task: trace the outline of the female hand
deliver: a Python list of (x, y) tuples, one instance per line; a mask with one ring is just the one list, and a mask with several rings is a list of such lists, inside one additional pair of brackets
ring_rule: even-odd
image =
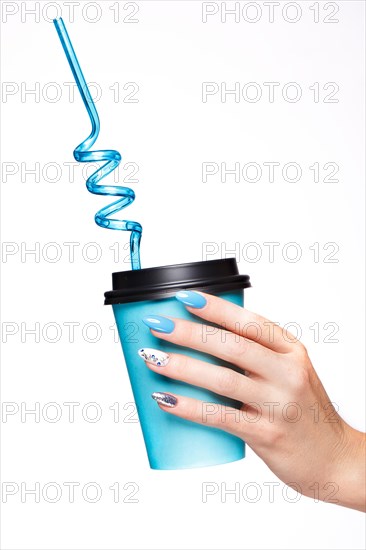
[(194, 291), (181, 291), (176, 296), (192, 314), (224, 328), (218, 329), (204, 324), (152, 315), (143, 319), (155, 337), (212, 355), (237, 367), (239, 373), (225, 366), (218, 366), (175, 353), (169, 354), (156, 350), (139, 352), (150, 369), (165, 376), (198, 386), (244, 403), (240, 410), (206, 403), (182, 396), (157, 392), (152, 395), (161, 409), (170, 414), (225, 430), (243, 439), (280, 479), (307, 496), (314, 496), (314, 487), (319, 488), (317, 498), (326, 501), (333, 492), (332, 502), (360, 510), (365, 510), (365, 435), (350, 427), (336, 412), (312, 365), (304, 346), (289, 333), (264, 318), (218, 297)]

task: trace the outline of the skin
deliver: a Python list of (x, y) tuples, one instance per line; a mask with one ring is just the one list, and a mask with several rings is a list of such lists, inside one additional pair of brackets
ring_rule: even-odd
[(157, 338), (207, 353), (238, 367), (239, 373), (225, 366), (216, 366), (206, 362), (195, 360), (182, 354), (170, 354), (168, 364), (162, 368), (146, 361), (146, 366), (156, 373), (204, 388), (244, 403), (240, 410), (205, 403), (176, 394), (177, 404), (173, 407), (157, 404), (166, 413), (218, 428), (242, 438), (267, 465), (279, 479), (304, 495), (366, 512), (365, 484), (366, 435), (350, 427), (336, 412), (313, 367), (305, 348), (295, 337), (267, 319), (215, 296), (200, 293), (207, 299), (206, 305), (200, 309), (187, 307), (188, 311), (200, 318), (225, 328), (215, 330), (201, 322), (197, 323), (174, 318), (175, 327), (172, 333), (166, 334), (150, 330)]

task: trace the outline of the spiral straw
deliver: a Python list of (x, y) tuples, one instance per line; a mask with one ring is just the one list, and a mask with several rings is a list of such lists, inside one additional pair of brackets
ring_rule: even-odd
[(138, 222), (109, 218), (114, 214), (131, 204), (135, 198), (135, 194), (133, 190), (127, 187), (107, 185), (100, 185), (99, 182), (106, 176), (116, 169), (122, 158), (119, 152), (112, 150), (101, 150), (89, 151), (98, 138), (100, 127), (100, 121), (95, 105), (84, 77), (62, 18), (53, 20), (56, 29), (80, 93), (92, 124), (92, 130), (89, 136), (79, 145), (75, 149), (73, 153), (75, 160), (79, 162), (100, 162), (107, 161), (101, 166), (87, 179), (86, 184), (88, 191), (95, 194), (122, 197), (116, 201), (100, 209), (95, 215), (95, 221), (100, 227), (119, 230), (130, 231), (130, 250), (131, 266), (133, 270), (141, 268), (140, 261), (140, 243), (142, 231), (142, 227)]

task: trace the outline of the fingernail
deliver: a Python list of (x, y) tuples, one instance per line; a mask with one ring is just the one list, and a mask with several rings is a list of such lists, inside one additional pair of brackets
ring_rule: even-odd
[(138, 350), (138, 352), (139, 356), (145, 360), (154, 364), (157, 366), (166, 366), (169, 360), (169, 356), (168, 354), (158, 350), (156, 350), (149, 348), (143, 348)]
[(193, 291), (180, 291), (176, 293), (176, 298), (185, 305), (190, 307), (199, 309), (204, 307), (206, 305), (207, 301), (204, 296), (203, 296), (197, 292)]
[(171, 333), (174, 329), (175, 325), (173, 321), (165, 317), (160, 316), (156, 315), (154, 316), (145, 316), (142, 320), (148, 327), (158, 332), (165, 333)]
[(168, 407), (174, 407), (176, 406), (178, 401), (177, 398), (170, 394), (166, 393), (158, 392), (153, 392), (152, 397), (156, 402), (164, 405)]

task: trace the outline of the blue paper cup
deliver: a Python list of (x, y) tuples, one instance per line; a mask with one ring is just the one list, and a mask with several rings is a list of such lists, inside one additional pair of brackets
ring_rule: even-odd
[[(236, 260), (231, 258), (223, 260), (216, 260), (113, 273), (113, 290), (105, 293), (105, 303), (112, 305), (122, 347), (151, 468), (162, 470), (169, 470), (210, 466), (235, 461), (245, 457), (245, 445), (242, 440), (221, 430), (208, 426), (205, 422), (219, 405), (239, 408), (241, 404), (204, 389), (171, 379), (149, 370), (138, 354), (140, 348), (155, 348), (163, 351), (180, 353), (215, 364), (223, 364), (213, 357), (197, 351), (180, 347), (154, 337), (142, 321), (143, 317), (153, 314), (181, 318), (200, 323), (198, 318), (187, 311), (184, 306), (175, 299), (175, 293), (180, 290), (194, 289), (214, 294), (243, 307), (243, 289), (250, 286), (249, 277), (245, 275), (239, 275)], [(152, 393), (156, 391), (188, 396), (204, 402), (203, 413), (203, 424), (194, 423), (169, 414), (160, 409), (151, 397)]]

